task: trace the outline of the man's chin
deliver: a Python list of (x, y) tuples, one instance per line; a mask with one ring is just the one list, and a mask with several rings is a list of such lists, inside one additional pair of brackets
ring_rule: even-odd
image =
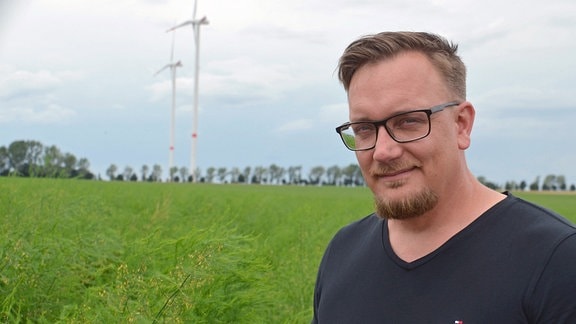
[(400, 192), (404, 185), (401, 185), (394, 188), (381, 196), (375, 195), (376, 214), (382, 218), (387, 219), (395, 219), (404, 220), (418, 217), (433, 209), (438, 204), (438, 197), (431, 189), (423, 189), (417, 192)]

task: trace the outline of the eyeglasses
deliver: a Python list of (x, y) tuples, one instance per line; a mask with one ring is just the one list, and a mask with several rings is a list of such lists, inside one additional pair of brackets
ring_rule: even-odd
[(340, 136), (343, 142), (347, 148), (353, 151), (360, 151), (374, 149), (378, 136), (378, 131), (382, 125), (392, 139), (399, 143), (406, 143), (416, 141), (425, 138), (430, 134), (431, 128), (430, 115), (441, 111), (448, 107), (459, 105), (461, 103), (453, 101), (421, 110), (415, 110), (401, 113), (379, 121), (374, 121), (348, 122), (336, 128), (336, 131)]

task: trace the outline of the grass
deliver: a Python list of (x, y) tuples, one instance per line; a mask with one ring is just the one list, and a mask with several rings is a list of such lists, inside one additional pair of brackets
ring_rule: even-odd
[(0, 322), (78, 323), (117, 322), (255, 323), (260, 322), (291, 323), (308, 322), (311, 317), (311, 301), (316, 269), (327, 242), (339, 227), (370, 211), (371, 201), (366, 189), (336, 188), (133, 183), (10, 178), (0, 181), (0, 229), (4, 235), (0, 238)]
[[(317, 267), (327, 243), (340, 227), (372, 212), (372, 198), (367, 188), (167, 184), (7, 178), (1, 178), (0, 186), (0, 322), (69, 323), (131, 322), (140, 323), (301, 323), (310, 321), (313, 289)], [(572, 221), (576, 220), (576, 196), (515, 193), (520, 196), (561, 212)]]
[(552, 210), (566, 217), (574, 223), (576, 223), (576, 192), (515, 192), (514, 194), (522, 198), (535, 203)]

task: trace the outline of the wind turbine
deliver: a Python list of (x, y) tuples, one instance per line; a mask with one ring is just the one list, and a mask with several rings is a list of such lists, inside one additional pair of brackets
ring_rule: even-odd
[(196, 153), (198, 125), (198, 95), (199, 83), (198, 81), (199, 75), (200, 29), (201, 25), (206, 25), (209, 23), (206, 16), (196, 20), (197, 2), (195, 0), (192, 19), (184, 22), (169, 29), (167, 32), (173, 31), (184, 26), (191, 25), (194, 33), (195, 49), (195, 58), (194, 81), (194, 89), (193, 122), (192, 137), (191, 152), (190, 173), (192, 176), (192, 181), (196, 183)]
[(166, 69), (170, 69), (172, 82), (172, 103), (171, 112), (170, 135), (169, 160), (169, 167), (168, 171), (169, 173), (170, 181), (172, 181), (172, 177), (171, 172), (174, 163), (175, 135), (175, 113), (176, 81), (176, 69), (183, 66), (181, 62), (182, 61), (174, 62), (174, 50), (175, 36), (175, 32), (173, 32), (171, 54), (170, 59), (170, 63), (166, 65), (161, 69), (154, 74), (154, 77)]

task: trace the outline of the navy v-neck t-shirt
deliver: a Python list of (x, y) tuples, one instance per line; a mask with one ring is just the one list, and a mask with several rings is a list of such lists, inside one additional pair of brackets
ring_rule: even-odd
[(559, 215), (508, 194), (508, 197), (493, 207), (433, 252), (413, 262), (405, 262), (394, 253), (389, 241), (387, 223), (373, 214), (341, 229), (330, 243), (320, 264), (314, 297), (314, 323), (436, 323), (440, 324), (507, 323), (576, 323), (576, 228)]

